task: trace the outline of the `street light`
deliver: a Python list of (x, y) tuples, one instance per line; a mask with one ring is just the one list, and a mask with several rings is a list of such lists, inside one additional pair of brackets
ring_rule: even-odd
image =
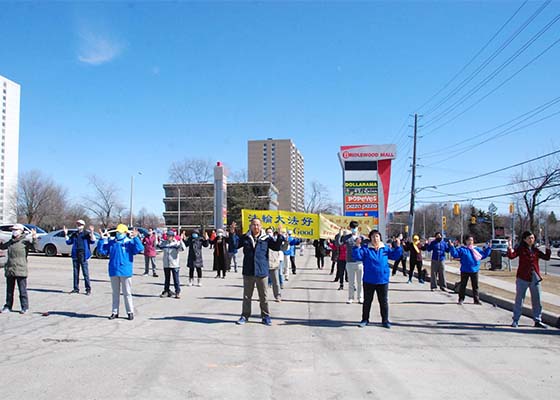
[(411, 201), (411, 205), (410, 209), (408, 225), (409, 227), (409, 234), (411, 238), (414, 233), (414, 228), (413, 230), (414, 224), (415, 211), (414, 208), (414, 201), (416, 194), (426, 189), (437, 189), (437, 186), (429, 186), (425, 187), (421, 187), (417, 188), (412, 192)]
[[(131, 175), (131, 179), (130, 198), (130, 213), (129, 226), (132, 227), (133, 227), (133, 201), (134, 181), (134, 175)], [(138, 171), (137, 173), (138, 175), (142, 175), (142, 172)]]

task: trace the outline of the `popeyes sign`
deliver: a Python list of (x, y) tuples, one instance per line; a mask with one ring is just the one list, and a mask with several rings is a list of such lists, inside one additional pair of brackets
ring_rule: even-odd
[(395, 159), (396, 157), (396, 145), (390, 144), (392, 145), (375, 145), (353, 146), (342, 146), (340, 154), (341, 160), (348, 161), (357, 161)]

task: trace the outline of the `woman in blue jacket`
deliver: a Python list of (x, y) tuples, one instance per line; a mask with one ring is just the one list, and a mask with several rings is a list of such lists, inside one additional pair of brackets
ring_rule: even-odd
[(474, 246), (474, 240), (473, 236), (469, 235), (464, 239), (464, 245), (456, 249), (450, 242), (450, 253), (453, 258), (459, 258), (461, 266), (460, 269), (461, 275), (461, 279), (459, 291), (459, 297), (458, 304), (463, 305), (467, 283), (470, 277), (472, 287), (474, 303), (480, 305), (478, 286), (478, 274), (480, 267), (480, 261), (490, 255), (491, 251), (491, 247), (486, 247), (483, 249)]
[(112, 292), (112, 313), (109, 319), (113, 319), (118, 318), (120, 301), (120, 293), (122, 288), (124, 301), (129, 320), (134, 320), (134, 314), (131, 289), (131, 278), (133, 274), (133, 256), (143, 251), (144, 247), (138, 237), (138, 232), (136, 229), (127, 236), (128, 230), (127, 226), (120, 223), (117, 227), (117, 231), (115, 239), (110, 239), (109, 234), (105, 231), (98, 243), (98, 250), (101, 255), (109, 255), (109, 261), (108, 270), (111, 282)]
[(369, 317), (374, 294), (377, 293), (382, 321), (382, 326), (386, 328), (390, 328), (388, 304), (388, 288), (390, 273), (390, 266), (388, 260), (398, 260), (402, 255), (402, 249), (400, 245), (400, 240), (396, 239), (394, 243), (395, 247), (388, 247), (382, 241), (381, 233), (375, 229), (369, 232), (369, 242), (362, 244), (361, 238), (358, 238), (352, 252), (354, 260), (363, 262), (363, 279), (364, 297), (362, 317), (359, 327), (366, 327), (369, 323)]

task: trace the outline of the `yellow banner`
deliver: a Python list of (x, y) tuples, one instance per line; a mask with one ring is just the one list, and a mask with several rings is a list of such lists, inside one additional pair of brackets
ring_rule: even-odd
[(321, 216), (327, 220), (343, 229), (347, 229), (351, 221), (358, 221), (359, 225), (358, 229), (361, 234), (366, 235), (372, 230), (378, 229), (378, 218), (370, 217), (341, 216), (321, 214)]
[(330, 220), (323, 214), (319, 214), (320, 224), (320, 230), (319, 234), (320, 238), (325, 239), (329, 239), (333, 240), (338, 233), (339, 233), (340, 229), (344, 229), (344, 226), (340, 226)]
[(306, 213), (292, 212), (277, 210), (250, 210), (242, 209), (242, 227), (243, 231), (248, 231), (251, 219), (256, 218), (261, 219), (261, 224), (264, 229), (271, 227), (276, 228), (281, 224), (284, 230), (288, 230), (292, 231), (292, 236), (304, 239), (315, 239), (319, 238), (320, 225), (319, 224), (319, 215)]

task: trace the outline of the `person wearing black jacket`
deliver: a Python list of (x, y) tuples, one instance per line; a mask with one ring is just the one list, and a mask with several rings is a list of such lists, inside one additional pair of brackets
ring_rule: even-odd
[(411, 242), (409, 241), (405, 243), (404, 248), (405, 250), (410, 252), (410, 256), (409, 275), (408, 283), (412, 283), (412, 278), (416, 267), (418, 271), (418, 279), (419, 283), (423, 284), (424, 282), (422, 274), (423, 259), (422, 258), (422, 245), (419, 235), (414, 234)]

